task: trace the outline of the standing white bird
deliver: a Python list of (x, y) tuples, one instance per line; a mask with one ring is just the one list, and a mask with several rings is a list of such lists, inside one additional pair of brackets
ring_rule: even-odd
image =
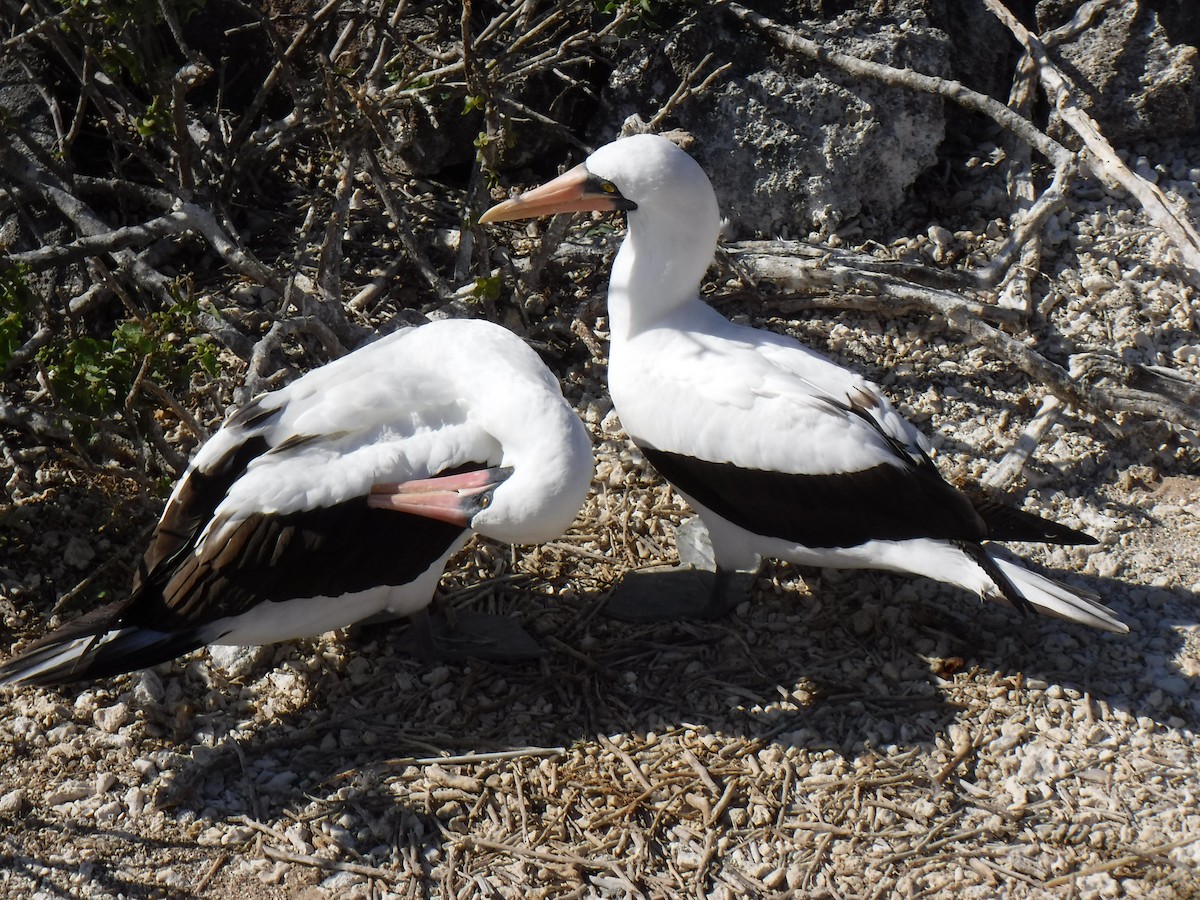
[(731, 323), (699, 299), (699, 285), (714, 256), (720, 225), (718, 204), (709, 179), (690, 156), (661, 136), (637, 135), (604, 146), (578, 166), (545, 185), (493, 207), (480, 221), (496, 222), (569, 211), (624, 210), (629, 232), (614, 260), (608, 298), (610, 332), (609, 383), (612, 400), (626, 432), (656, 468), (692, 504), (711, 534), (717, 572), (708, 601), (693, 612), (715, 616), (739, 599), (727, 590), (731, 572), (756, 569), (762, 557), (782, 558), (801, 565), (880, 569), (924, 575), (1025, 611), (1031, 608), (1118, 633), (1129, 629), (1093, 595), (1044, 577), (982, 545), (991, 539), (1093, 544), (1091, 537), (1008, 506), (969, 498), (942, 479), (926, 452), (926, 441), (873, 385), (790, 338)]
[(209, 643), (255, 645), (314, 635), (377, 616), (409, 615), (428, 606), (447, 559), (467, 541), (472, 530), (502, 542), (527, 543), (552, 539), (569, 528), (586, 495), (593, 469), (589, 436), (551, 373), (526, 343), (498, 325), (474, 320), (445, 320), (391, 334), (256, 399), (233, 414), (199, 451), (170, 497), (139, 568), (130, 597), (57, 630), (0, 668), (0, 682), (50, 684), (144, 669)]

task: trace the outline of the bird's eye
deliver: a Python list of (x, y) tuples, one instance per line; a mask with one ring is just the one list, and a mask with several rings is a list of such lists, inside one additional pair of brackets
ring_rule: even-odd
[(601, 188), (604, 192), (612, 194), (617, 192), (617, 188), (612, 182), (608, 181), (603, 181), (601, 184)]
[(492, 498), (490, 494), (485, 494), (480, 498), (479, 503), (480, 508), (486, 508), (491, 505)]

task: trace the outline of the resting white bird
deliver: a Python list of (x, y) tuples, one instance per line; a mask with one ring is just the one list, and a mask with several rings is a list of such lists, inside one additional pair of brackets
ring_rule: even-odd
[(199, 451), (170, 498), (139, 568), (130, 598), (61, 628), (0, 668), (0, 682), (50, 684), (144, 669), (209, 643), (256, 645), (323, 633), (373, 617), (410, 615), (427, 607), (447, 560), (475, 531), (503, 542), (526, 543), (552, 539), (569, 528), (585, 497), (593, 469), (589, 437), (550, 371), (521, 339), (499, 326), (483, 321), (445, 320), (388, 335), (238, 409)]
[(699, 284), (712, 260), (720, 227), (718, 204), (708, 178), (694, 160), (666, 138), (640, 134), (605, 145), (578, 166), (545, 185), (493, 207), (480, 221), (496, 222), (569, 211), (624, 210), (629, 230), (613, 264), (608, 300), (610, 333), (609, 388), (623, 428), (652, 464), (693, 506), (711, 534), (717, 572), (708, 601), (693, 612), (715, 616), (737, 600), (728, 589), (730, 572), (756, 569), (762, 557), (781, 558), (801, 565), (882, 569), (928, 576), (1025, 611), (1033, 609), (1114, 632), (1129, 630), (1093, 594), (1051, 580), (999, 555), (985, 540), (1015, 540), (1075, 544), (1096, 543), (1091, 537), (1008, 506), (970, 498), (943, 480), (927, 454), (925, 440), (893, 407), (876, 386), (787, 337), (731, 323), (699, 299)]

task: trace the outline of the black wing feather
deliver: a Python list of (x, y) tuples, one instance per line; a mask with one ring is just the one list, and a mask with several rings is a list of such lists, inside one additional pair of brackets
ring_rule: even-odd
[(900, 467), (886, 463), (853, 473), (810, 475), (773, 472), (708, 461), (639, 445), (649, 461), (669, 482), (707, 508), (752, 533), (785, 539), (812, 548), (852, 547), (873, 540), (898, 540), (928, 538), (976, 542), (989, 538), (984, 524), (967, 497), (947, 484), (937, 473), (918, 465)]

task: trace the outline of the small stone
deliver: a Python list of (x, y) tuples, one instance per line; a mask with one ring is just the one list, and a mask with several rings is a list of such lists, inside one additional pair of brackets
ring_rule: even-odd
[(211, 645), (208, 649), (208, 656), (213, 665), (223, 670), (228, 678), (235, 679), (248, 675), (268, 653), (273, 653), (271, 649), (261, 646), (215, 645)]
[(94, 814), (95, 820), (100, 823), (109, 823), (117, 819), (122, 811), (121, 802), (114, 800), (99, 807)]
[(133, 690), (133, 698), (142, 707), (158, 705), (164, 699), (165, 691), (161, 678), (152, 670), (146, 669), (139, 674), (137, 683)]
[(421, 679), (425, 684), (431, 687), (438, 687), (449, 679), (450, 675), (450, 671), (448, 667), (442, 666), (438, 666), (427, 672)]
[(93, 714), (93, 720), (97, 727), (109, 734), (115, 734), (129, 719), (129, 707), (124, 703), (117, 703), (112, 706), (99, 708)]
[(129, 817), (134, 818), (140, 816), (145, 806), (146, 794), (140, 787), (133, 787), (125, 794), (124, 801)]
[(931, 241), (941, 249), (945, 249), (951, 246), (954, 241), (954, 235), (945, 227), (934, 224), (929, 226), (927, 233)]
[(298, 776), (295, 772), (285, 771), (276, 774), (260, 787), (264, 792), (270, 794), (280, 793), (287, 790), (291, 785), (297, 781)]
[(1189, 684), (1188, 680), (1180, 676), (1174, 675), (1166, 675), (1155, 679), (1154, 684), (1159, 691), (1175, 696), (1182, 696), (1187, 694), (1189, 690)]
[(25, 791), (21, 789), (15, 789), (0, 796), (0, 817), (8, 817), (12, 818), (19, 817), (26, 808), (27, 803)]
[(763, 883), (771, 890), (780, 890), (787, 884), (787, 869), (783, 867), (779, 867), (764, 875), (762, 879)]
[(62, 552), (63, 559), (66, 564), (77, 569), (84, 569), (90, 567), (95, 556), (95, 552), (90, 543), (81, 537), (72, 536)]
[(73, 780), (62, 784), (48, 792), (45, 796), (45, 803), (50, 806), (56, 806), (76, 801), (92, 795), (92, 785), (80, 780)]

